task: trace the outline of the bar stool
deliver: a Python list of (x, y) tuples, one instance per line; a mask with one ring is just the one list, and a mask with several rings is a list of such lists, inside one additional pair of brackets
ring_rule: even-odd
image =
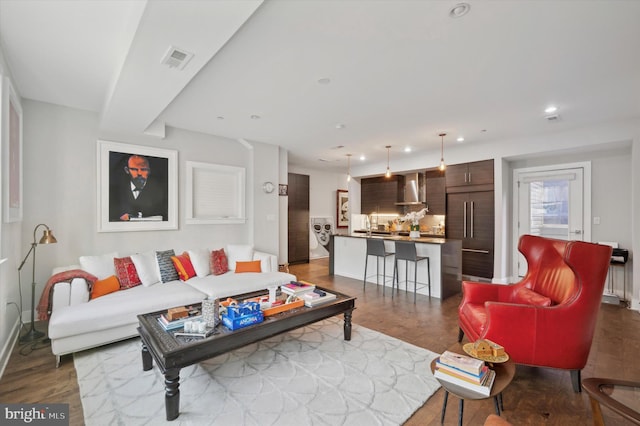
[(381, 256), (383, 259), (383, 295), (384, 295), (386, 279), (386, 257), (394, 255), (394, 253), (390, 252), (386, 252), (384, 241), (385, 240), (372, 238), (367, 238), (367, 249), (366, 254), (364, 275), (363, 284), (363, 289), (366, 288), (367, 269), (368, 261), (369, 256), (376, 256), (376, 282), (379, 286), (379, 262)]
[[(395, 241), (395, 257), (392, 287), (392, 295), (395, 283), (397, 271), (398, 263), (399, 260), (405, 260), (405, 290), (408, 290), (408, 262), (414, 262), (414, 303), (416, 302), (417, 286), (417, 266), (419, 261), (427, 260), (428, 290), (429, 297), (431, 293), (430, 262), (429, 256), (419, 256), (417, 255), (415, 242), (411, 241)], [(398, 275), (398, 290), (399, 288), (399, 273)]]

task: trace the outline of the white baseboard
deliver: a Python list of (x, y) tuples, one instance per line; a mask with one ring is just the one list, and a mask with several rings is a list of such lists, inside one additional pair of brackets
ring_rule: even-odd
[(14, 347), (17, 341), (20, 328), (20, 323), (17, 317), (16, 320), (8, 338), (3, 346), (0, 351), (0, 380), (3, 375), (11, 355)]

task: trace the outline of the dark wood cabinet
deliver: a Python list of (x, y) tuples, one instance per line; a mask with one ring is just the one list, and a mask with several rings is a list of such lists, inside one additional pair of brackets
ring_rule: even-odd
[(486, 278), (493, 278), (494, 252), (494, 191), (481, 191), (479, 192), (455, 193), (447, 194), (447, 238), (458, 239), (462, 240), (462, 274)]
[(367, 178), (361, 179), (361, 213), (368, 215), (372, 213), (388, 213), (392, 214), (395, 213), (402, 214), (403, 210), (402, 206), (397, 206), (396, 203), (401, 202), (403, 198), (404, 182), (404, 176), (400, 175), (394, 175), (389, 178), (383, 177)]
[(309, 262), (309, 193), (310, 187), (308, 175), (289, 173), (288, 176), (288, 262), (292, 264)]
[(485, 185), (489, 185), (493, 186), (494, 182), (494, 159), (487, 160), (468, 163), (451, 165), (447, 166), (445, 175), (447, 192), (452, 192), (448, 188), (457, 187), (465, 187)]
[(444, 173), (438, 170), (429, 170), (425, 172), (426, 192), (426, 202), (430, 214), (439, 215), (446, 215), (446, 202), (445, 181), (445, 177)]

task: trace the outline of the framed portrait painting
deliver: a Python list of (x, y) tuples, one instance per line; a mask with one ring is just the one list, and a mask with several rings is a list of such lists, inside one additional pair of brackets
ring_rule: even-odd
[(349, 194), (347, 190), (342, 190), (338, 189), (337, 192), (337, 228), (347, 228), (349, 224)]
[(153, 230), (171, 230), (178, 228), (177, 189), (177, 151), (144, 146), (139, 146), (99, 140), (97, 145), (98, 195), (98, 232), (146, 231)]
[(4, 186), (3, 190), (4, 222), (16, 222), (22, 220), (23, 186), (23, 119), (20, 101), (8, 78), (0, 77), (0, 98), (2, 103), (0, 107), (2, 121), (0, 126), (2, 130), (1, 141), (2, 139), (3, 171)]

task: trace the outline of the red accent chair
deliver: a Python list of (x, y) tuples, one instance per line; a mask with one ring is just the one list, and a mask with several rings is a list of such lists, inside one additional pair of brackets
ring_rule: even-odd
[(458, 341), (466, 334), (471, 342), (483, 337), (502, 345), (512, 360), (518, 364), (571, 370), (573, 391), (580, 392), (580, 371), (586, 364), (590, 350), (611, 256), (612, 247), (585, 242), (556, 240), (524, 234), (520, 239), (518, 248), (528, 262), (528, 271), (520, 282), (509, 285), (501, 285), (466, 281), (462, 282), (463, 298), (458, 309), (460, 330)]

